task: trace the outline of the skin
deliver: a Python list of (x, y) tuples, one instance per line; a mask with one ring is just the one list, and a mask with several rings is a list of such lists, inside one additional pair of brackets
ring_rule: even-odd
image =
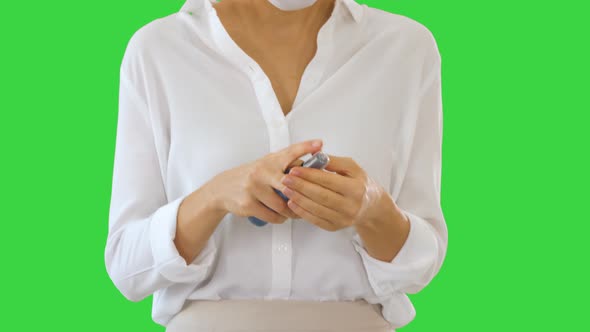
[[(388, 262), (395, 257), (407, 239), (410, 227), (409, 221), (386, 190), (370, 179), (360, 165), (350, 157), (329, 155), (331, 161), (325, 169), (334, 173), (309, 168), (293, 167), (287, 176), (283, 172), (288, 166), (301, 165), (301, 156), (321, 150), (321, 146), (317, 147), (311, 146), (311, 140), (294, 144), (280, 151), (269, 154), (259, 159), (219, 174), (185, 198), (179, 208), (176, 234), (174, 242), (180, 254), (188, 264), (198, 255), (226, 213), (233, 213), (239, 216), (254, 216), (271, 223), (282, 223), (288, 218), (301, 218), (327, 231), (336, 231), (346, 227), (354, 227), (361, 238), (368, 253), (376, 259)], [(304, 70), (315, 54), (317, 34), (333, 10), (335, 0), (318, 0), (314, 5), (295, 11), (282, 11), (266, 1), (254, 0), (225, 0), (213, 4), (226, 30), (239, 47), (258, 63), (270, 80), (285, 115), (290, 111)], [(277, 188), (290, 198), (288, 202), (283, 201), (271, 188)]]
[(321, 26), (328, 20), (334, 6), (334, 0), (319, 0), (312, 5), (295, 11), (284, 11), (279, 9), (266, 0), (224, 0), (213, 4), (215, 9), (227, 32), (240, 48), (258, 63), (270, 80), (276, 95), (285, 115), (291, 110), (304, 70), (315, 54), (317, 49), (316, 39)]
[(187, 263), (192, 262), (204, 247), (207, 241), (225, 215), (230, 212), (238, 216), (254, 216), (270, 223), (282, 223), (288, 218), (299, 218), (288, 206), (286, 202), (271, 188), (282, 190), (286, 187), (280, 182), (287, 167), (301, 164), (301, 156), (321, 150), (322, 142), (318, 141), (319, 145), (313, 146), (314, 139), (290, 145), (282, 150), (270, 153), (258, 159), (219, 173), (206, 183), (183, 199), (179, 207), (176, 231), (174, 242), (179, 253)]
[(368, 253), (376, 259), (389, 262), (395, 257), (403, 245), (409, 233), (410, 224), (408, 219), (395, 203), (388, 191), (373, 181), (362, 168), (352, 158), (330, 155), (330, 161), (326, 168), (329, 172), (311, 168), (293, 167), (288, 174), (284, 175), (281, 181), (287, 187), (281, 191), (289, 198), (288, 207), (305, 220), (327, 231), (335, 231), (348, 227), (354, 227), (361, 238)]

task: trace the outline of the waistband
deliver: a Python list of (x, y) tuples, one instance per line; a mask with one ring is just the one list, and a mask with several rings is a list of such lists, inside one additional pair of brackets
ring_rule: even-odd
[(289, 300), (239, 299), (224, 299), (220, 300), (198, 300), (188, 301), (183, 308), (167, 325), (167, 332), (203, 331), (233, 331), (317, 331), (384, 332), (393, 331), (387, 321), (382, 317), (380, 304), (371, 304), (364, 300), (346, 301), (311, 301)]

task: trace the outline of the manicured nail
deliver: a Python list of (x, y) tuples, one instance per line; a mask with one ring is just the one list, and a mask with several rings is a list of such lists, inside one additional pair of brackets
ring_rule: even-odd
[(293, 179), (288, 176), (285, 176), (282, 181), (282, 183), (286, 185), (290, 185), (293, 184)]
[(283, 191), (283, 194), (285, 194), (285, 196), (290, 197), (291, 197), (291, 196), (293, 192), (290, 188), (286, 187)]

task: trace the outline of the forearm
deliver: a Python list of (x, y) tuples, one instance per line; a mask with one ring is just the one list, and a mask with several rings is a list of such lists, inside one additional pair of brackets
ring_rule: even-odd
[(178, 211), (176, 233), (174, 243), (179, 253), (189, 265), (205, 246), (208, 240), (214, 232), (220, 222), (227, 213), (227, 211), (223, 210), (210, 189), (211, 182), (208, 182), (196, 190), (185, 198), (181, 203)]
[(409, 234), (410, 224), (407, 218), (394, 202), (392, 198), (387, 193), (383, 193), (379, 203), (381, 208), (376, 210), (375, 215), (369, 216), (362, 222), (354, 226), (357, 232), (363, 241), (366, 251), (374, 258), (382, 261), (389, 262), (393, 260), (404, 244)]

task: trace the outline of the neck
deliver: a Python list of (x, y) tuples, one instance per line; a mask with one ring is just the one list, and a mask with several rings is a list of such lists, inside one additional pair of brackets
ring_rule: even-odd
[(225, 7), (230, 8), (245, 16), (255, 20), (263, 24), (279, 24), (283, 26), (298, 26), (307, 24), (314, 21), (323, 21), (327, 19), (331, 13), (336, 0), (318, 0), (306, 7), (294, 10), (283, 10), (274, 5), (268, 0), (223, 0), (214, 4), (214, 7), (219, 8)]

